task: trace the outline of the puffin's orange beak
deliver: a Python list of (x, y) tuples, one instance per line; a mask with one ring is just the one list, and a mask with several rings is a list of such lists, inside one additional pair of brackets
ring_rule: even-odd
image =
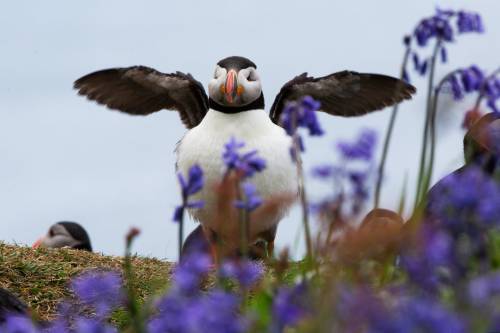
[(32, 248), (35, 249), (39, 248), (40, 247), (42, 243), (43, 237), (40, 238), (33, 243)]
[(231, 69), (232, 70), (229, 70), (226, 76), (226, 79), (224, 87), (224, 93), (226, 100), (229, 104), (233, 104), (234, 100), (238, 93), (238, 86), (237, 73), (235, 70)]

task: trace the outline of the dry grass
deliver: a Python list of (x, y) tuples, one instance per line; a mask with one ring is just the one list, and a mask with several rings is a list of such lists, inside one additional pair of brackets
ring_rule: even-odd
[[(68, 249), (40, 249), (34, 250), (28, 247), (11, 245), (0, 242), (0, 286), (9, 290), (26, 302), (30, 307), (36, 316), (43, 320), (51, 319), (55, 313), (58, 302), (71, 295), (67, 285), (71, 278), (85, 271), (94, 269), (111, 270), (121, 271), (123, 257), (104, 256), (100, 254)], [(136, 285), (138, 292), (142, 299), (149, 295), (157, 293), (164, 288), (168, 283), (174, 264), (151, 258), (134, 257), (133, 262), (136, 278)]]

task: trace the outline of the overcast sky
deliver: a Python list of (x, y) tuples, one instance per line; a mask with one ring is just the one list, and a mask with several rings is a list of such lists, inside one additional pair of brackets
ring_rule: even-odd
[[(143, 64), (167, 73), (178, 70), (188, 72), (206, 85), (213, 72), (215, 62), (229, 55), (241, 55), (252, 59), (258, 66), (268, 107), (282, 85), (294, 76), (306, 71), (313, 75), (324, 75), (344, 69), (398, 75), (402, 52), (401, 37), (413, 29), (419, 19), (434, 12), (435, 7), (476, 10), (482, 14), (487, 30), (484, 36), (463, 36), (449, 48), (450, 62), (439, 69), (441, 75), (457, 67), (476, 63), (485, 69), (494, 70), (500, 63), (500, 4), (497, 0), (413, 1), (390, 0), (306, 1), (172, 1), (26, 1), (19, 0), (0, 2), (0, 239), (29, 245), (54, 222), (65, 219), (80, 222), (88, 229), (96, 250), (109, 254), (122, 254), (123, 237), (130, 226), (139, 226), (143, 232), (135, 247), (137, 253), (171, 259), (176, 257), (176, 226), (171, 222), (172, 210), (179, 200), (174, 174), (174, 146), (185, 131), (176, 113), (166, 111), (140, 118), (109, 111), (76, 95), (72, 88), (73, 80), (97, 69)], [(388, 163), (388, 172), (383, 195), (383, 207), (395, 208), (407, 173), (410, 191), (414, 186), (424, 108), (425, 93), (422, 89), (413, 101), (402, 104)], [(359, 128), (373, 127), (383, 135), (390, 113), (389, 109), (361, 118), (345, 119), (322, 116), (320, 120), (327, 132), (326, 138), (307, 140), (306, 166), (334, 160), (333, 141), (355, 137)], [(440, 177), (460, 165), (462, 132), (458, 127), (470, 101), (454, 106), (443, 98), (440, 132), (436, 177)], [(279, 247), (290, 245), (299, 254), (302, 247), (294, 245), (299, 226), (296, 213), (280, 224), (277, 241)], [(424, 82), (414, 76), (414, 85), (424, 87)], [(308, 191), (315, 192), (315, 183), (310, 183)]]

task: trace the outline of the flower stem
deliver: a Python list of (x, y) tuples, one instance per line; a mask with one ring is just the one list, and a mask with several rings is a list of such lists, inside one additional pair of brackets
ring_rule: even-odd
[[(389, 122), (388, 128), (386, 132), (380, 164), (378, 169), (376, 185), (374, 199), (374, 207), (378, 208), (380, 200), (382, 179), (383, 177), (389, 146), (391, 140), (395, 122), (399, 106), (399, 104), (395, 104), (393, 108)], [(406, 49), (401, 68), (400, 77), (403, 78), (405, 69), (408, 61), (411, 50), (408, 46)]]
[(313, 258), (313, 254), (311, 236), (310, 228), (309, 224), (308, 203), (303, 172), (302, 163), (300, 156), (301, 151), (299, 145), (299, 140), (298, 135), (296, 132), (293, 137), (293, 147), (295, 158), (295, 162), (297, 170), (297, 175), (299, 192), (300, 200), (301, 200), (302, 216), (304, 230), (307, 254), (307, 259), (310, 260)]
[[(182, 212), (180, 217), (178, 231), (178, 261), (182, 260), (181, 259), (182, 249), (183, 245), (184, 233), (184, 208), (182, 208)], [(183, 207), (185, 207), (186, 201), (188, 199), (183, 199)]]
[[(249, 213), (244, 208), (240, 208), (239, 211), (240, 236), (240, 248), (241, 254), (244, 258), (248, 258), (249, 248)], [(237, 181), (236, 186), (237, 200), (241, 201), (243, 198), (241, 191), (240, 181)]]
[(428, 87), (426, 108), (426, 112), (424, 126), (424, 130), (422, 138), (422, 143), (420, 161), (417, 185), (417, 190), (415, 199), (414, 208), (416, 208), (420, 201), (424, 191), (423, 187), (426, 162), (428, 153), (427, 152), (428, 140), (430, 128), (430, 121), (432, 105), (433, 95), (434, 76), (435, 72), (436, 62), (437, 55), (441, 47), (441, 39), (437, 39), (432, 55), (430, 59), (430, 70), (429, 74)]
[(439, 98), (439, 94), (444, 84), (453, 76), (461, 71), (461, 69), (458, 69), (451, 72), (444, 77), (439, 83), (435, 90), (434, 97), (432, 103), (430, 122), (430, 151), (429, 162), (427, 168), (426, 176), (424, 179), (422, 188), (421, 192), (421, 196), (424, 196), (427, 192), (429, 188), (432, 176), (435, 157), (435, 149), (437, 144), (436, 131), (436, 123), (437, 107)]
[(123, 267), (123, 269), (126, 281), (127, 301), (127, 310), (128, 310), (134, 332), (140, 333), (144, 333), (144, 321), (141, 314), (140, 308), (136, 291), (134, 287), (134, 281), (135, 279), (132, 265), (131, 256), (131, 248), (133, 240), (137, 233), (135, 235), (132, 231), (128, 233), (131, 236), (127, 236), (126, 249)]

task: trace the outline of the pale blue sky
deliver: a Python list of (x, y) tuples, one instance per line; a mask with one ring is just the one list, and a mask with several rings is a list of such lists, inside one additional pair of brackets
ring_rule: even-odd
[[(109, 254), (122, 254), (124, 234), (130, 226), (138, 226), (144, 232), (134, 248), (141, 254), (175, 259), (176, 255), (176, 227), (171, 221), (172, 210), (178, 201), (174, 173), (174, 146), (185, 130), (174, 112), (162, 112), (141, 119), (109, 111), (76, 95), (72, 88), (74, 79), (97, 69), (142, 64), (167, 72), (179, 70), (189, 72), (206, 85), (217, 60), (230, 55), (244, 55), (258, 64), (268, 107), (283, 83), (306, 70), (314, 75), (323, 75), (344, 69), (397, 75), (403, 50), (401, 43), (403, 34), (413, 29), (419, 19), (433, 13), (435, 7), (476, 10), (482, 14), (487, 30), (485, 36), (465, 36), (449, 48), (450, 63), (438, 69), (441, 74), (458, 67), (474, 63), (491, 70), (499, 66), (500, 54), (500, 2), (495, 0), (459, 1), (403, 1), (399, 0), (355, 1), (163, 1), (20, 1), (0, 3), (0, 240), (30, 244), (55, 221), (72, 220), (83, 223), (90, 233), (96, 250)], [(402, 106), (392, 147), (383, 204), (390, 208), (396, 207), (405, 174), (409, 175), (409, 187), (413, 187), (423, 119), (424, 90), (413, 101)], [(360, 127), (373, 127), (383, 134), (390, 112), (386, 110), (363, 118), (345, 119), (322, 116), (321, 121), (328, 133), (326, 138), (307, 140), (306, 166), (333, 160), (333, 140), (354, 137)], [(444, 97), (442, 107), (446, 109), (441, 121), (448, 126), (441, 126), (436, 175), (441, 176), (461, 164), (461, 131), (457, 128), (469, 102), (453, 107)], [(277, 242), (280, 247), (293, 244), (298, 227), (297, 218), (289, 218), (280, 225)], [(422, 79), (415, 79), (416, 87), (424, 87)], [(317, 190), (311, 182), (310, 192)]]

